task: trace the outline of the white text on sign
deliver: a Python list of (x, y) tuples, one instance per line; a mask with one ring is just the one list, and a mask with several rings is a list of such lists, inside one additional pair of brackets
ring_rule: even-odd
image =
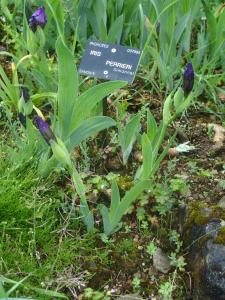
[(101, 56), (101, 52), (99, 51), (91, 50), (90, 53), (90, 55), (99, 56)]
[(106, 65), (109, 65), (111, 67), (119, 67), (119, 68), (131, 70), (132, 69), (132, 65), (119, 63), (120, 62), (111, 61), (107, 60), (106, 63)]

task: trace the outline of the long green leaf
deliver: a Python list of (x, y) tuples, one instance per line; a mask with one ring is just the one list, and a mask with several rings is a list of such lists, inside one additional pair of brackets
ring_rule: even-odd
[(205, 12), (207, 18), (208, 28), (208, 32), (209, 36), (210, 44), (209, 46), (211, 50), (210, 53), (211, 56), (214, 55), (215, 50), (217, 45), (216, 41), (217, 35), (217, 24), (216, 19), (208, 7), (205, 1), (203, 0), (202, 1), (202, 2)]
[(121, 38), (123, 29), (123, 25), (124, 19), (123, 15), (122, 15), (118, 17), (111, 26), (109, 30), (108, 35), (107, 41), (113, 43), (120, 43)]
[(68, 298), (65, 294), (50, 290), (43, 289), (34, 287), (30, 287), (30, 289), (36, 291), (38, 293), (43, 295), (47, 297), (51, 297), (63, 299), (68, 299)]
[(103, 116), (99, 116), (97, 117), (93, 117), (86, 120), (82, 122), (82, 124), (77, 128), (74, 131), (71, 135), (69, 139), (69, 150), (72, 150), (73, 147), (80, 144), (81, 142), (102, 130), (116, 125), (116, 123), (112, 118)]
[(94, 229), (94, 219), (93, 214), (90, 210), (87, 202), (85, 192), (86, 194), (86, 188), (79, 174), (75, 168), (74, 167), (71, 173), (72, 179), (76, 190), (80, 198), (80, 212), (83, 218), (83, 220), (86, 226), (88, 231), (90, 231)]
[(109, 215), (110, 219), (112, 218), (116, 210), (120, 204), (120, 195), (117, 183), (115, 182), (117, 181), (113, 181), (112, 186), (111, 200), (110, 211)]
[(157, 124), (155, 119), (150, 110), (148, 110), (147, 113), (147, 134), (150, 141), (154, 141), (153, 140), (157, 132)]
[(76, 68), (73, 56), (70, 50), (66, 46), (59, 37), (56, 43), (56, 49), (58, 61), (58, 75), (59, 79), (58, 94), (58, 115), (59, 129), (60, 137), (64, 139), (68, 136), (69, 132), (68, 133), (69, 126), (70, 128), (71, 117), (78, 91), (78, 77)]
[(157, 171), (160, 167), (160, 164), (161, 162), (164, 158), (168, 152), (169, 149), (173, 143), (175, 139), (177, 132), (177, 130), (170, 139), (168, 143), (164, 149), (155, 162), (153, 166), (152, 173), (151, 175), (153, 176)]
[(109, 94), (114, 92), (118, 89), (121, 88), (127, 84), (127, 82), (121, 81), (115, 81), (111, 82), (106, 82), (93, 87), (89, 89), (81, 95), (80, 95), (76, 101), (75, 106), (73, 110), (70, 127), (70, 136), (74, 130), (80, 125), (80, 123), (88, 117), (90, 113), (97, 104), (105, 97)]
[[(7, 100), (6, 97), (11, 101), (11, 104), (16, 105), (19, 97), (18, 94), (19, 94), (19, 90), (18, 86), (15, 86), (13, 81), (11, 84), (11, 82), (7, 76), (4, 70), (0, 64), (0, 88), (2, 91), (1, 93), (1, 97), (3, 97), (3, 100)], [(4, 94), (2, 94), (3, 91)]]
[(8, 296), (14, 291), (26, 280), (27, 280), (28, 276), (29, 278), (31, 274), (28, 274), (28, 275), (19, 281), (14, 283), (13, 287), (8, 290), (7, 293)]
[(131, 205), (138, 197), (144, 190), (150, 188), (150, 180), (143, 180), (134, 185), (129, 191), (127, 191), (125, 195), (122, 199), (120, 204), (117, 208), (115, 212), (112, 217), (111, 221), (111, 225), (113, 229), (118, 225), (122, 217), (127, 211), (128, 209)]
[(107, 41), (107, 29), (105, 24), (103, 20), (104, 19), (100, 19), (99, 26), (99, 33), (100, 31), (99, 39), (102, 41)]
[(131, 0), (127, 1), (124, 1), (124, 7), (125, 19), (126, 23), (131, 23), (132, 21), (132, 16), (138, 11), (138, 7), (141, 2), (141, 0)]
[(86, 9), (86, 13), (87, 19), (91, 26), (92, 31), (96, 38), (99, 39), (100, 39), (100, 34), (97, 20), (96, 16), (92, 10), (90, 9)]
[(151, 143), (147, 135), (148, 134), (143, 134), (142, 137), (142, 145), (143, 163), (143, 170), (142, 179), (149, 179), (152, 170), (153, 160), (153, 151)]
[(100, 205), (100, 210), (102, 217), (103, 221), (104, 233), (106, 234), (110, 232), (111, 232), (111, 224), (109, 218), (109, 211), (107, 207), (103, 204)]
[(185, 100), (184, 98), (184, 101), (181, 103), (180, 104), (177, 108), (176, 106), (176, 114), (178, 115), (183, 112), (184, 112), (184, 110), (188, 108), (188, 107), (191, 103), (192, 99), (193, 101), (194, 94), (192, 91)]
[(120, 143), (122, 148), (123, 158), (123, 164), (126, 164), (128, 160), (130, 154), (132, 150), (133, 145), (136, 139), (137, 134), (139, 130), (140, 124), (140, 118), (141, 118), (140, 114), (136, 114), (138, 115), (133, 116), (126, 126), (124, 130), (119, 130), (119, 135)]
[(169, 94), (164, 103), (163, 110), (163, 120), (164, 124), (168, 124), (171, 118), (171, 114), (170, 110), (172, 105), (172, 96), (173, 95)]
[(55, 20), (58, 32), (61, 39), (64, 43), (64, 9), (62, 3), (62, 1), (48, 0), (47, 1), (47, 3)]
[(107, 1), (103, 0), (93, 1), (93, 11), (96, 18), (98, 28), (98, 32), (99, 34), (98, 38), (103, 41), (106, 41), (107, 37), (107, 13), (106, 9), (107, 5)]
[(174, 104), (176, 111), (180, 108), (179, 107), (182, 103), (183, 101), (184, 103), (184, 93), (182, 88), (181, 87), (179, 88), (178, 89), (174, 96)]
[(8, 298), (7, 297), (7, 293), (6, 295), (1, 279), (0, 282), (0, 299)]
[(123, 213), (123, 214), (127, 211), (130, 206), (138, 197), (145, 189), (149, 189), (150, 187), (150, 180), (143, 180), (134, 185), (128, 192), (126, 192), (125, 196), (124, 196), (121, 201), (120, 212), (118, 215), (119, 217), (122, 211)]
[(126, 126), (124, 132), (124, 147), (127, 148), (130, 144), (131, 143), (135, 140), (136, 136), (137, 133), (140, 125), (140, 118), (141, 118), (140, 114), (136, 114), (138, 115), (133, 116)]
[(163, 81), (166, 81), (168, 76), (168, 72), (165, 62), (160, 55), (160, 54), (155, 48), (151, 47), (149, 47), (150, 51), (151, 54), (154, 60), (156, 61), (158, 68), (160, 71), (161, 76)]

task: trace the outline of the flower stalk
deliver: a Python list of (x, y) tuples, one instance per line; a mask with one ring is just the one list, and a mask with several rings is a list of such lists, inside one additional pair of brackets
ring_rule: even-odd
[(58, 138), (57, 139), (48, 124), (39, 116), (35, 116), (36, 125), (46, 142), (51, 148), (54, 156), (68, 171), (71, 177), (76, 191), (80, 199), (80, 212), (83, 218), (88, 231), (93, 230), (94, 228), (94, 220), (93, 215), (89, 208), (86, 197), (86, 193), (85, 186), (83, 182), (81, 177), (73, 164), (68, 151), (64, 143)]

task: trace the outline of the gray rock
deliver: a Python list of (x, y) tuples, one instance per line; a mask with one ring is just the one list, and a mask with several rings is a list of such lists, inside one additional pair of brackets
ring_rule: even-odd
[(171, 267), (169, 258), (168, 257), (160, 248), (157, 248), (156, 252), (153, 255), (153, 265), (155, 269), (165, 274), (168, 273)]
[(213, 219), (205, 225), (192, 224), (192, 230), (191, 234), (192, 240), (190, 250), (190, 254), (188, 259), (189, 265), (191, 269), (194, 282), (194, 299), (217, 300), (225, 300), (225, 246), (222, 244), (218, 244), (216, 238), (218, 237), (219, 231), (221, 227), (221, 223), (219, 219)]

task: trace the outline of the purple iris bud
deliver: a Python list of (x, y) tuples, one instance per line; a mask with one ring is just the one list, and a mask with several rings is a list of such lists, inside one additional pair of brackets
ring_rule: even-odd
[(184, 95), (187, 96), (191, 91), (193, 87), (194, 83), (194, 72), (193, 68), (192, 63), (188, 63), (185, 68), (185, 70), (183, 76), (183, 85)]
[(18, 117), (20, 121), (24, 128), (26, 128), (26, 117), (23, 113), (19, 112)]
[(160, 32), (160, 22), (157, 22), (156, 27), (156, 32), (158, 36)]
[(43, 7), (39, 7), (32, 15), (29, 20), (29, 25), (32, 31), (35, 32), (36, 32), (37, 28), (37, 26), (42, 26), (40, 27), (44, 28), (47, 22), (47, 17), (45, 13), (45, 8)]
[(22, 95), (25, 102), (26, 104), (28, 102), (30, 98), (29, 93), (29, 92), (28, 88), (24, 87), (22, 87)]
[(56, 141), (56, 138), (54, 134), (49, 126), (47, 122), (46, 122), (40, 117), (36, 115), (34, 118), (36, 123), (36, 126), (39, 130), (41, 134), (47, 143), (49, 145), (50, 145), (50, 141), (52, 140)]

